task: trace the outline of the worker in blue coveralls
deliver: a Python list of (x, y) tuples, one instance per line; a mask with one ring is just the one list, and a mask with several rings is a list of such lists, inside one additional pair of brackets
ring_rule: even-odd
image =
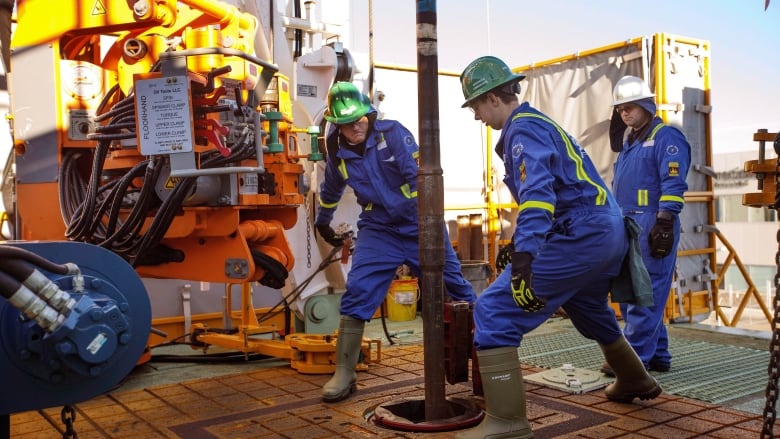
[(560, 307), (567, 313), (576, 329), (585, 337), (598, 342), (607, 361), (613, 364), (617, 379), (604, 389), (608, 399), (619, 402), (656, 398), (663, 390), (647, 371), (623, 335), (608, 301), (611, 280), (618, 274), (628, 250), (628, 238), (620, 208), (583, 148), (554, 121), (526, 102), (519, 102), (520, 81), (526, 76), (513, 73), (501, 59), (485, 55), (473, 61), (465, 68), (460, 77), (465, 103), (474, 113), (474, 118), (502, 132), (494, 149), (506, 165), (504, 181), (519, 206), (514, 235), (514, 249), (510, 263), (491, 285), (480, 294), (474, 307), (474, 340), (484, 394), (486, 415), (478, 427), (462, 432), (461, 438), (506, 437), (530, 439), (533, 435), (526, 413), (526, 402), (518, 352), (523, 337), (544, 322)]
[[(676, 128), (666, 125), (657, 115), (654, 97), (645, 81), (635, 76), (624, 76), (616, 84), (613, 91), (613, 104), (615, 111), (612, 126), (625, 127), (616, 149), (620, 152), (614, 167), (613, 192), (624, 214), (633, 218), (643, 230), (639, 240), (642, 257), (651, 279), (654, 305), (649, 307), (621, 303), (620, 308), (625, 324), (623, 333), (648, 370), (666, 372), (672, 367), (667, 329), (664, 323), (664, 311), (671, 287), (676, 262), (680, 231), (679, 215), (684, 205), (684, 193), (688, 188), (686, 180), (691, 158), (690, 146), (682, 132)], [(608, 360), (601, 370), (608, 375), (614, 375)]]
[[(346, 185), (352, 188), (362, 209), (358, 222), (358, 234), (340, 308), (341, 316), (336, 349), (336, 367), (334, 375), (323, 387), (323, 401), (334, 402), (346, 399), (356, 388), (356, 366), (360, 352), (365, 322), (372, 318), (376, 310), (383, 302), (398, 267), (405, 264), (419, 277), (419, 258), (417, 203), (418, 146), (411, 133), (396, 120), (377, 119), (377, 111), (370, 104), (369, 98), (349, 82), (336, 82), (330, 90), (324, 118), (333, 125), (326, 138), (328, 158), (319, 196), (320, 208), (314, 221), (319, 234), (334, 247), (344, 243), (329, 224)], [(474, 303), (476, 296), (471, 285), (462, 275), (460, 263), (447, 236), (445, 227), (445, 259), (443, 278), (445, 290), (453, 300)]]

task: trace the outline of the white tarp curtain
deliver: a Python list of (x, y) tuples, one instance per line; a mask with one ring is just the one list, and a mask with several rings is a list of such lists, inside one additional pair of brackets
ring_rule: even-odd
[(642, 72), (647, 68), (641, 64), (647, 62), (644, 57), (635, 55), (642, 51), (636, 44), (608, 51), (600, 52), (568, 61), (525, 71), (526, 78), (522, 83), (522, 98), (552, 118), (577, 139), (589, 154), (607, 183), (611, 184), (612, 167), (617, 155), (609, 148), (609, 130), (610, 118), (613, 113), (612, 100), (612, 90), (616, 82), (624, 75), (644, 76)]
[[(628, 74), (648, 79), (651, 90), (655, 88), (656, 78), (652, 77), (654, 61), (649, 54), (653, 54), (653, 38), (643, 38), (640, 43), (594, 53), (562, 62), (529, 69), (523, 72), (527, 77), (522, 83), (522, 98), (552, 118), (577, 139), (593, 160), (607, 184), (611, 186), (614, 162), (617, 155), (611, 150), (609, 140), (609, 126), (612, 113), (612, 88), (621, 77)], [(683, 130), (692, 148), (691, 168), (688, 175), (689, 192), (711, 191), (711, 183), (706, 174), (699, 171), (710, 167), (706, 131), (706, 113), (699, 112), (697, 108), (705, 104), (705, 82), (703, 62), (700, 49), (683, 47), (686, 43), (665, 40), (665, 53), (670, 53), (674, 63), (662, 74), (668, 95), (656, 97), (660, 108), (672, 108), (682, 103), (682, 110), (666, 112), (665, 122)], [(706, 229), (712, 202), (687, 202), (681, 215), (682, 229), (680, 250), (708, 249), (712, 247), (712, 234)], [(676, 285), (679, 299), (691, 291), (707, 290), (709, 258), (715, 258), (714, 253), (678, 257)]]

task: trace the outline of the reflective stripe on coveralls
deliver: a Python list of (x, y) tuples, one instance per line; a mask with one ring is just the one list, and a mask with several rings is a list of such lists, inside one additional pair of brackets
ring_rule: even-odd
[[(398, 188), (404, 196), (408, 199), (417, 197), (417, 190), (412, 191), (409, 184), (405, 183)], [(339, 160), (338, 169), (345, 181), (349, 179), (349, 176), (346, 164), (343, 158)], [(319, 201), (320, 206), (326, 208), (336, 208), (338, 205), (338, 201), (333, 203), (325, 203), (320, 196)], [(380, 133), (381, 139), (377, 147), (379, 149), (384, 149), (383, 143), (386, 145), (383, 133)], [(374, 204), (370, 202), (365, 206), (365, 210), (371, 210)], [(419, 153), (417, 152), (412, 154), (414, 158), (418, 157)]]
[[(684, 205), (683, 195), (687, 188), (686, 178), (690, 162), (690, 146), (680, 131), (665, 124), (656, 116), (651, 122), (654, 126), (646, 140), (637, 139), (632, 145), (627, 144), (629, 129), (625, 133), (623, 147), (614, 167), (613, 191), (625, 214), (633, 218), (642, 228), (639, 242), (642, 256), (650, 276), (653, 290), (654, 306), (648, 307), (621, 304), (620, 309), (626, 323), (624, 331), (626, 337), (646, 366), (651, 362), (661, 365), (670, 365), (671, 355), (668, 350), (668, 334), (663, 322), (665, 306), (669, 295), (675, 267), (680, 233), (680, 221), (677, 217)], [(669, 211), (675, 215), (674, 233), (675, 239), (671, 254), (663, 258), (650, 257), (648, 235), (654, 224), (658, 210)]]
[(586, 337), (602, 344), (611, 344), (621, 336), (621, 331), (607, 300), (611, 280), (618, 272), (628, 247), (626, 232), (619, 207), (584, 150), (559, 126), (525, 102), (519, 106), (503, 127), (497, 147), (501, 152), (508, 176), (504, 179), (518, 204), (526, 207), (518, 215), (518, 227), (515, 231), (515, 249), (533, 254), (534, 288), (537, 296), (545, 298), (548, 304), (540, 311), (529, 314), (518, 307), (511, 295), (511, 265), (479, 296), (474, 311), (475, 334), (474, 341), (479, 350), (508, 346), (519, 346), (524, 335), (548, 319), (559, 307), (563, 307), (578, 330)]
[[(596, 189), (599, 195), (596, 199), (596, 205), (603, 205), (606, 198), (606, 189), (593, 181), (587, 174), (583, 167), (583, 160), (575, 150), (573, 145), (569, 137), (563, 129), (556, 123), (550, 119), (540, 114), (530, 113), (519, 113), (512, 117), (513, 121), (520, 117), (535, 117), (543, 120), (554, 126), (555, 128), (561, 136), (566, 146), (566, 151), (569, 158), (576, 164), (577, 176), (578, 179), (586, 181)], [(554, 210), (550, 210), (552, 214)]]
[[(320, 186), (320, 208), (315, 224), (329, 224), (346, 185), (352, 188), (362, 209), (358, 223), (358, 230), (350, 270), (347, 276), (346, 290), (341, 300), (340, 313), (357, 319), (370, 320), (383, 301), (398, 267), (407, 264), (415, 275), (420, 276), (419, 257), (416, 178), (418, 171), (416, 160), (418, 147), (410, 132), (398, 122), (390, 120), (376, 120), (369, 136), (362, 156), (343, 148), (338, 148), (335, 159), (326, 164), (324, 179)], [(460, 263), (449, 241), (446, 226), (442, 224), (445, 238), (444, 289), (455, 300), (474, 301), (476, 297), (470, 283), (462, 276)]]

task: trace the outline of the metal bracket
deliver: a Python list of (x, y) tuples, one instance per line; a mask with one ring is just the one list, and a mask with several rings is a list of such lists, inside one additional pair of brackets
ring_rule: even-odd
[(230, 258), (225, 261), (225, 273), (227, 277), (232, 278), (244, 279), (248, 277), (248, 270), (249, 264), (247, 260), (242, 258)]
[(186, 284), (182, 286), (181, 296), (182, 300), (184, 323), (184, 334), (190, 334), (191, 326), (192, 322), (191, 301), (191, 284)]
[(678, 305), (680, 316), (684, 316), (685, 314), (684, 308), (682, 287), (686, 286), (686, 280), (679, 275), (678, 267), (675, 267), (674, 279), (671, 286), (676, 293)]
[(714, 169), (708, 166), (699, 164), (695, 164), (693, 167), (694, 171), (705, 175), (713, 178), (717, 178), (716, 171), (715, 173)]
[(684, 104), (680, 103), (662, 103), (657, 105), (657, 109), (661, 111), (672, 111), (676, 113), (677, 112), (683, 111), (685, 107)]
[(703, 264), (702, 273), (698, 275), (694, 276), (694, 281), (701, 282), (705, 284), (708, 295), (708, 303), (709, 311), (712, 312), (713, 310), (713, 301), (714, 301), (711, 281), (717, 277), (710, 268), (708, 259), (704, 259)]
[(714, 225), (710, 224), (701, 224), (693, 227), (693, 231), (697, 233), (717, 233), (719, 232), (718, 228)]

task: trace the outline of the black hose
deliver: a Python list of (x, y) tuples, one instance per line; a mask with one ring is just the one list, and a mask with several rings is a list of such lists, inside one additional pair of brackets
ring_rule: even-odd
[(142, 186), (135, 204), (119, 229), (111, 236), (106, 236), (106, 242), (100, 244), (126, 257), (132, 253), (140, 242), (140, 233), (147, 215), (152, 206), (152, 203), (157, 200), (154, 188), (156, 182), (161, 172), (162, 168), (158, 163), (156, 158), (152, 158), (147, 166), (144, 178), (145, 184)]
[(21, 288), (21, 283), (6, 273), (1, 271), (0, 272), (0, 293), (4, 298), (9, 299)]
[(393, 338), (390, 334), (387, 327), (386, 320), (386, 304), (384, 301), (380, 307), (380, 314), (383, 330), (387, 339), (390, 344), (391, 345), (396, 344), (395, 343), (392, 338)]
[(147, 252), (156, 248), (161, 241), (179, 210), (185, 198), (189, 195), (192, 188), (196, 181), (196, 177), (185, 177), (176, 186), (173, 190), (171, 195), (164, 201), (148, 230), (143, 236), (136, 252), (132, 257), (133, 266), (136, 266), (143, 262)]
[(103, 114), (102, 113), (105, 108), (117, 92), (121, 91), (120, 90), (119, 84), (114, 84), (106, 93), (99, 104), (96, 110), (96, 114), (95, 121), (98, 122), (102, 119)]
[(107, 211), (108, 221), (106, 227), (106, 234), (105, 239), (107, 244), (101, 243), (101, 246), (107, 245), (116, 238), (110, 239), (110, 235), (114, 234), (118, 223), (121, 209), (124, 198), (128, 191), (133, 179), (145, 172), (149, 163), (149, 159), (138, 163), (128, 172), (121, 178), (117, 182), (109, 197), (106, 198), (106, 203), (110, 202), (110, 207)]
[(35, 270), (34, 266), (28, 262), (17, 258), (2, 258), (0, 261), (0, 270), (10, 275), (21, 282), (23, 282), (32, 275)]
[(62, 163), (59, 170), (58, 176), (59, 186), (58, 184), (61, 215), (66, 225), (71, 223), (81, 201), (81, 197), (86, 193), (86, 185), (77, 170), (78, 160), (83, 156), (82, 152), (65, 151), (62, 157)]
[(112, 118), (126, 111), (134, 111), (134, 99), (132, 94), (113, 105), (110, 110), (104, 113), (98, 115), (94, 117), (95, 122), (101, 122), (109, 118)]
[(82, 240), (90, 237), (85, 233), (90, 226), (88, 221), (94, 211), (97, 200), (97, 196), (101, 181), (101, 177), (104, 161), (108, 153), (110, 141), (101, 140), (94, 152), (91, 174), (86, 193), (74, 216), (76, 220), (67, 225), (66, 232), (66, 237), (73, 240)]
[(25, 249), (8, 245), (0, 245), (0, 259), (17, 258), (30, 262), (36, 266), (55, 274), (65, 275), (69, 273), (69, 268), (67, 265), (54, 263), (45, 258)]

